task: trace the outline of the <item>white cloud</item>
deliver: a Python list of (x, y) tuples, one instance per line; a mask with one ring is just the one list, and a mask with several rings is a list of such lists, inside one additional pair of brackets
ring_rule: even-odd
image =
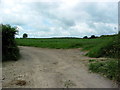
[[(79, 0), (22, 0), (20, 1), (25, 2), (64, 2), (75, 1), (75, 2)], [(81, 2), (118, 2), (120, 0), (80, 0), (78, 1)]]
[(84, 37), (82, 36), (87, 35), (89, 36), (93, 34), (97, 35), (108, 34), (112, 34), (117, 32), (118, 31), (113, 28), (116, 27), (117, 27), (117, 18), (118, 20), (117, 13), (117, 0), (112, 0), (112, 3), (107, 0), (103, 0), (107, 2), (99, 2), (102, 0), (90, 0), (88, 3), (88, 0), (42, 0), (20, 0), (2, 0), (0, 9), (1, 9), (0, 17), (2, 17), (2, 19), (0, 19), (2, 23), (7, 24), (15, 25), (19, 26), (20, 30), (19, 29), (20, 35), (21, 37), (24, 32), (25, 32), (29, 34), (29, 37), (34, 37), (32, 36), (41, 37), (45, 37), (64, 36), (75, 36)]

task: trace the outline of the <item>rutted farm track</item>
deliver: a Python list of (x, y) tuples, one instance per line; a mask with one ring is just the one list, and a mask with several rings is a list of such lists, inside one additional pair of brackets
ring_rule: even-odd
[(4, 62), (3, 65), (3, 87), (20, 87), (25, 88), (29, 87), (34, 88), (75, 88), (109, 88), (116, 87), (111, 80), (109, 80), (97, 74), (90, 73), (88, 70), (88, 67), (86, 66), (89, 59), (92, 59), (83, 55), (86, 53), (84, 52), (79, 49), (48, 49), (32, 47), (22, 47), (21, 45), (20, 50), (22, 57), (20, 60), (16, 61), (12, 61)]

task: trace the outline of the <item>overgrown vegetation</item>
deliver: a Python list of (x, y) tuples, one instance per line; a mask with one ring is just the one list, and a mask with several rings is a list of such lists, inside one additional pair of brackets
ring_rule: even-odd
[(107, 77), (112, 80), (118, 81), (119, 83), (119, 73), (118, 60), (112, 59), (107, 59), (109, 60), (101, 61), (93, 60), (89, 60), (90, 64), (89, 65), (89, 70), (93, 71), (91, 72), (99, 73)]
[(19, 57), (20, 56), (18, 47), (17, 46), (15, 39), (15, 35), (17, 32), (16, 28), (14, 27), (9, 26), (11, 25), (2, 25), (2, 59), (3, 61), (10, 60), (17, 60)]
[(117, 36), (109, 37), (102, 37), (104, 38), (102, 39), (107, 38), (106, 41), (102, 42), (98, 44), (90, 50), (88, 54), (87, 55), (91, 57), (104, 57), (102, 56), (113, 58), (117, 58), (118, 56), (118, 51), (120, 51), (120, 47), (119, 49), (120, 45), (120, 43), (118, 43), (118, 34)]

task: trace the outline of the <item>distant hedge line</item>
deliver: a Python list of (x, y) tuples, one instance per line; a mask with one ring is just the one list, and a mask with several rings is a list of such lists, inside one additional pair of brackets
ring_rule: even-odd
[(10, 60), (17, 60), (20, 56), (19, 52), (19, 48), (18, 48), (16, 43), (15, 40), (15, 34), (18, 32), (16, 27), (12, 27), (9, 25), (3, 25), (2, 23), (2, 59), (3, 61)]

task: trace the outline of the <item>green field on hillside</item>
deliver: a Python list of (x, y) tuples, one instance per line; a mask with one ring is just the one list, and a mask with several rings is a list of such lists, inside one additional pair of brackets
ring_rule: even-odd
[(43, 38), (45, 39), (39, 38), (41, 39), (35, 38), (28, 38), (24, 39), (22, 38), (16, 39), (17, 42), (19, 46), (31, 46), (43, 48), (50, 48), (61, 49), (76, 48), (83, 48), (83, 50), (87, 50), (90, 52), (87, 55), (91, 57), (98, 57), (106, 55), (107, 56), (106, 54), (108, 53), (104, 51), (103, 50), (107, 48), (108, 49), (112, 46), (114, 42), (117, 38), (116, 36), (110, 36), (108, 37), (103, 37), (92, 39), (86, 39), (70, 38), (45, 38), (47, 39)]

